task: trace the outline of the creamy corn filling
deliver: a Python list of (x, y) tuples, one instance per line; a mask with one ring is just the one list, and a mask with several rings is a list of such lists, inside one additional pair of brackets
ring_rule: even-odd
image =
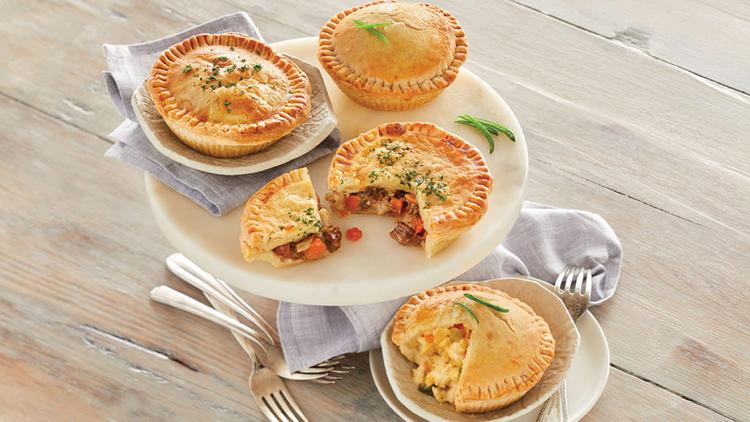
[(418, 366), (412, 373), (413, 380), (422, 392), (433, 395), (438, 401), (453, 403), (456, 389), (467, 350), (470, 331), (461, 324), (456, 324), (450, 327), (441, 327), (431, 331), (426, 331), (417, 339), (418, 345), (418, 351), (415, 361)]

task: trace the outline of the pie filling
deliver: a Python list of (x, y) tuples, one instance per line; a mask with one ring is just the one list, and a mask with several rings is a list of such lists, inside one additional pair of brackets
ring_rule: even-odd
[(390, 232), (390, 236), (400, 244), (418, 246), (422, 244), (427, 234), (424, 227), (423, 221), (420, 216), (419, 209), (415, 195), (402, 190), (391, 191), (381, 188), (369, 187), (360, 192), (345, 196), (344, 204), (347, 211), (352, 212), (371, 212), (380, 215), (389, 215), (397, 218), (396, 227)]
[(458, 323), (448, 327), (441, 327), (431, 331), (426, 331), (417, 339), (418, 345), (418, 351), (415, 361), (418, 366), (412, 373), (413, 380), (421, 392), (432, 395), (439, 401), (453, 403), (456, 389), (468, 347), (468, 341), (472, 332), (462, 324)]
[(273, 253), (285, 260), (295, 260), (314, 261), (334, 252), (340, 248), (342, 236), (341, 230), (337, 227), (332, 225), (328, 225), (323, 227), (320, 232), (311, 234), (299, 240), (287, 243), (274, 248)]

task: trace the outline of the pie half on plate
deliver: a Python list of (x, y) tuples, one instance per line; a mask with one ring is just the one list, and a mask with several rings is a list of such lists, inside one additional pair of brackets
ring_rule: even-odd
[(342, 91), (354, 101), (367, 107), (382, 110), (404, 110), (417, 107), (433, 99), (456, 79), (460, 67), (466, 59), (468, 52), (467, 41), (463, 30), (457, 20), (448, 12), (434, 5), (386, 1), (378, 1), (342, 11), (333, 17), (323, 26), (319, 35), (319, 61)]
[(416, 388), (441, 402), (452, 403), (459, 413), (481, 413), (499, 409), (519, 399), (539, 382), (544, 372), (551, 364), (555, 354), (555, 341), (547, 323), (523, 302), (495, 289), (475, 284), (460, 284), (434, 288), (413, 296), (400, 308), (395, 317), (391, 339), (407, 359), (416, 364), (412, 376)]
[(291, 60), (276, 53), (265, 43), (240, 34), (198, 34), (174, 45), (160, 55), (153, 66), (146, 84), (157, 110), (174, 134), (188, 146), (204, 154), (216, 157), (236, 157), (260, 151), (272, 145), (307, 119), (311, 108), (311, 88), (307, 76)]
[(468, 142), (430, 123), (386, 123), (342, 144), (334, 155), (329, 171), (327, 199), (339, 214), (366, 213), (395, 216), (399, 221), (390, 236), (403, 245), (422, 245), (428, 257), (435, 255), (478, 222), (486, 211), (493, 184), (493, 179), (480, 151)]
[(330, 224), (330, 217), (325, 209), (320, 208), (319, 201), (309, 176), (307, 168), (299, 168), (284, 174), (271, 181), (251, 196), (246, 203), (241, 218), (242, 231), (240, 240), (243, 256), (248, 262), (256, 260), (267, 261), (277, 268), (320, 259), (339, 249), (342, 237), (340, 229)]

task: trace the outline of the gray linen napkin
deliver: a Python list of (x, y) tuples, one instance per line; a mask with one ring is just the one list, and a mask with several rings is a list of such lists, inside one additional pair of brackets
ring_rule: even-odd
[(222, 215), (240, 205), (255, 191), (273, 178), (292, 169), (304, 166), (323, 156), (333, 153), (340, 145), (340, 134), (337, 129), (312, 151), (283, 165), (258, 173), (239, 176), (223, 176), (201, 172), (178, 163), (161, 154), (151, 144), (138, 124), (130, 101), (136, 88), (146, 77), (154, 61), (162, 51), (179, 41), (199, 33), (215, 33), (238, 32), (263, 40), (256, 26), (246, 13), (241, 12), (224, 16), (162, 39), (131, 45), (104, 45), (108, 70), (102, 73), (109, 93), (117, 109), (127, 119), (109, 135), (116, 143), (106, 151), (105, 156), (117, 159), (149, 173), (161, 181), (189, 198), (214, 215)]
[[(480, 263), (455, 279), (465, 281), (479, 281), (506, 276), (523, 275), (553, 282), (559, 272), (567, 264), (590, 267), (593, 271), (592, 305), (598, 305), (613, 296), (619, 279), (622, 256), (622, 249), (618, 238), (606, 221), (599, 215), (579, 210), (554, 208), (526, 201), (517, 221), (501, 246)], [(379, 347), (379, 337), (385, 326), (406, 298), (374, 304), (338, 307), (302, 305), (282, 302), (278, 308), (277, 319), (284, 354), (292, 372), (341, 354), (371, 350)]]

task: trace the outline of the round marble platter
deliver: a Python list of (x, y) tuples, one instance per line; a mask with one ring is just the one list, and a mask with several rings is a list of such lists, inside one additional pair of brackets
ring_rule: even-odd
[[(523, 201), (527, 178), (528, 160), (525, 137), (515, 115), (497, 92), (464, 66), (455, 82), (433, 101), (414, 110), (390, 112), (367, 109), (353, 102), (340, 91), (324, 71), (323, 76), (343, 140), (348, 140), (365, 131), (387, 122), (429, 121), (455, 134), (480, 148), (495, 179), (486, 215), (473, 227), (447, 248), (432, 258), (427, 258), (421, 248), (401, 246), (388, 236), (394, 224), (391, 218), (369, 215), (355, 215), (345, 218), (334, 217), (334, 223), (344, 230), (357, 226), (364, 232), (363, 238), (356, 242), (344, 241), (340, 250), (322, 260), (280, 269), (263, 262), (244, 262), (239, 246), (241, 206), (220, 217), (214, 217), (185, 197), (146, 174), (146, 189), (156, 221), (167, 238), (175, 248), (205, 269), (235, 287), (260, 296), (296, 303), (323, 305), (350, 305), (372, 303), (398, 298), (441, 284), (460, 275), (481, 261), (501, 243), (518, 217)], [(467, 113), (496, 121), (513, 130), (516, 136), (515, 143), (503, 137), (497, 137), (495, 151), (490, 155), (486, 140), (474, 128), (454, 123), (458, 115)], [(311, 37), (284, 41), (273, 45), (276, 50), (316, 64), (317, 38)], [(324, 198), (327, 191), (326, 178), (331, 156), (326, 156), (308, 165), (313, 183), (320, 197)]]
[(222, 175), (240, 175), (260, 172), (284, 164), (309, 152), (323, 141), (336, 127), (338, 123), (325, 87), (321, 71), (313, 65), (299, 58), (286, 55), (293, 61), (307, 74), (312, 86), (312, 105), (310, 117), (298, 127), (267, 149), (257, 153), (234, 158), (220, 158), (208, 156), (190, 148), (179, 140), (172, 132), (156, 109), (144, 82), (134, 92), (131, 102), (139, 123), (150, 142), (160, 153), (181, 164), (204, 172)]

